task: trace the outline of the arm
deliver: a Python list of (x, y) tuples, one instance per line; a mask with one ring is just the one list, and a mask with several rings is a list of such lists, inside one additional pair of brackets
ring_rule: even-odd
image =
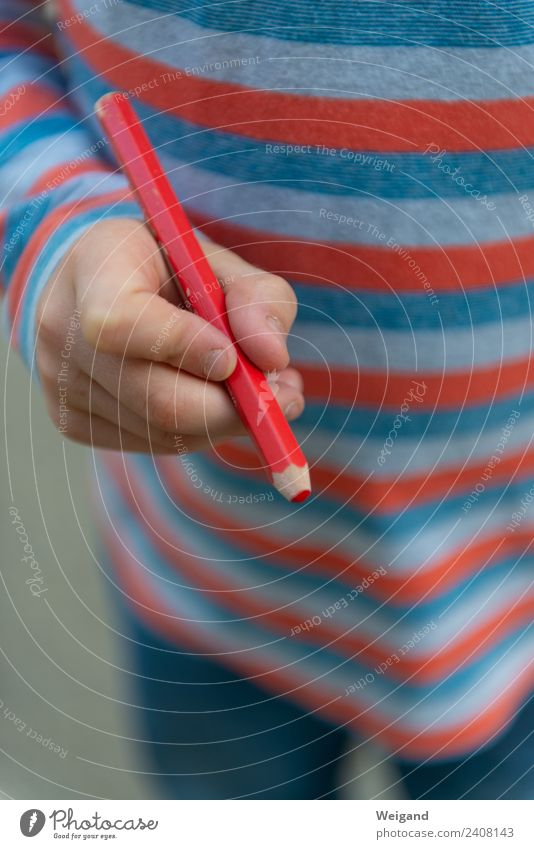
[(71, 105), (62, 75), (60, 62), (54, 48), (52, 34), (43, 14), (44, 4), (37, 5), (29, 0), (0, 0), (0, 215), (0, 283), (5, 293), (4, 322), (12, 333), (12, 342), (31, 367), (35, 345), (35, 314), (39, 297), (52, 271), (70, 247), (91, 224), (104, 218), (142, 218), (137, 206), (129, 199), (126, 182), (105, 160), (102, 154), (103, 142), (92, 135)]
[[(235, 367), (235, 354), (225, 335), (195, 315), (178, 307), (176, 289), (152, 235), (142, 223), (127, 219), (93, 225), (75, 244), (44, 290), (38, 312), (37, 361), (49, 413), (60, 432), (76, 441), (114, 450), (177, 454), (206, 449), (230, 436), (246, 433), (225, 388), (220, 384)], [(284, 411), (295, 401), (296, 405), (286, 416), (293, 420), (303, 409), (301, 378), (295, 370), (286, 367), (288, 358), (284, 330), (274, 333), (267, 316), (275, 314), (288, 325), (295, 310), (294, 296), (286, 282), (249, 265), (235, 254), (205, 240), (202, 246), (226, 293), (227, 310), (236, 337), (264, 370), (280, 369), (277, 397)]]
[[(0, 31), (3, 53), (0, 81), (0, 176), (1, 240), (3, 247), (2, 284), (6, 291), (4, 314), (13, 341), (32, 370), (35, 362), (49, 413), (60, 432), (72, 439), (104, 448), (167, 453), (204, 448), (244, 429), (221, 382), (232, 372), (236, 358), (226, 345), (226, 337), (198, 317), (178, 308), (176, 291), (153, 237), (142, 223), (139, 208), (129, 200), (127, 182), (102, 158), (101, 141), (91, 136), (71, 106), (46, 26), (28, 10), (27, 0), (0, 0), (4, 21)], [(211, 242), (203, 243), (216, 275), (223, 282), (229, 318), (235, 337), (250, 358), (263, 370), (278, 370), (278, 400), (290, 419), (299, 415), (303, 407), (301, 378), (288, 364), (286, 336), (296, 315), (296, 297), (285, 280), (265, 273)]]

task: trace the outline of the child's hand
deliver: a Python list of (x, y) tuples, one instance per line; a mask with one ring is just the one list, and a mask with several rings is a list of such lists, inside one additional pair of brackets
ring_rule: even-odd
[[(73, 440), (104, 448), (155, 453), (202, 449), (225, 438), (245, 432), (222, 382), (235, 367), (235, 354), (224, 335), (197, 316), (178, 307), (179, 299), (156, 243), (147, 228), (135, 220), (123, 219), (93, 225), (69, 252), (41, 295), (38, 312), (37, 364), (49, 413), (59, 430)], [(297, 417), (304, 407), (301, 377), (289, 365), (285, 338), (296, 316), (296, 298), (287, 281), (257, 269), (229, 251), (203, 240), (202, 245), (225, 290), (228, 315), (235, 337), (249, 357), (263, 371), (279, 371), (277, 399), (290, 420)]]

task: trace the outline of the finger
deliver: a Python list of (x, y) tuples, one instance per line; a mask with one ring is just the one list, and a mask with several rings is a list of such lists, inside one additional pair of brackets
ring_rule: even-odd
[(114, 229), (112, 243), (107, 243), (105, 234), (90, 251), (86, 242), (76, 246), (73, 256), (74, 284), (82, 332), (86, 340), (96, 349), (106, 353), (167, 363), (196, 375), (219, 381), (229, 376), (235, 367), (237, 355), (226, 335), (199, 317), (168, 302), (161, 294), (161, 287), (168, 274), (155, 241), (145, 228), (134, 229), (128, 221), (125, 231)]
[[(62, 431), (65, 437), (71, 440), (94, 448), (125, 452), (131, 452), (149, 454), (177, 454), (177, 447), (171, 444), (163, 445), (152, 443), (148, 440), (128, 432), (96, 414), (89, 414), (81, 411), (71, 410), (66, 431)], [(187, 451), (205, 450), (211, 444), (205, 438), (187, 437)]]
[(161, 448), (176, 450), (176, 443), (175, 434), (163, 431), (155, 427), (151, 427), (146, 419), (123, 405), (112, 395), (95, 381), (90, 379), (87, 375), (82, 374), (77, 377), (76, 382), (68, 389), (69, 405), (76, 411), (99, 417), (115, 425), (122, 431), (142, 438), (146, 443), (146, 450)]
[[(90, 376), (127, 408), (148, 421), (149, 426), (165, 432), (180, 433), (219, 439), (245, 433), (245, 429), (226, 390), (219, 384), (203, 380), (160, 363), (148, 363), (141, 360), (130, 360), (118, 363), (116, 358), (98, 354)], [(299, 415), (305, 405), (301, 391), (281, 379), (276, 397), (283, 411), (291, 407), (290, 416)]]
[(298, 370), (291, 367), (289, 367), (278, 372), (275, 379), (277, 379), (291, 386), (299, 391), (299, 393), (303, 393), (304, 385), (304, 381), (302, 376)]
[(285, 368), (289, 361), (286, 339), (297, 314), (297, 301), (294, 291), (287, 281), (280, 277), (261, 270), (242, 259), (238, 255), (202, 238), (201, 243), (208, 259), (225, 292), (227, 314), (235, 337), (241, 347), (254, 363), (264, 371), (268, 371)]
[[(148, 422), (123, 406), (100, 386), (93, 382), (84, 395), (74, 397), (66, 420), (62, 420), (62, 433), (71, 440), (98, 448), (150, 454), (182, 455), (186, 444), (187, 453), (214, 448), (228, 437), (224, 435), (216, 438), (186, 435), (184, 440), (184, 435), (165, 431), (150, 426)], [(292, 418), (301, 413), (295, 408), (292, 412)], [(74, 406), (79, 403), (87, 405), (83, 407)], [(89, 398), (90, 407), (86, 404)]]
[[(153, 442), (163, 447), (175, 444), (175, 434), (150, 425), (146, 417), (140, 415), (127, 407), (98, 383), (84, 374), (80, 374), (73, 389), (68, 391), (69, 397), (72, 401), (72, 406), (81, 411), (93, 413), (119, 426), (124, 430)], [(274, 396), (278, 398), (281, 386), (283, 390), (282, 400), (287, 396), (290, 404), (301, 401), (292, 390), (297, 389), (301, 395), (302, 385), (302, 379), (297, 371), (293, 369), (286, 369), (270, 381)], [(302, 411), (303, 407), (298, 403), (290, 410), (290, 418), (296, 418)]]
[(62, 421), (61, 434), (66, 438), (72, 441), (97, 448), (104, 448), (112, 450), (131, 451), (149, 453), (150, 447), (147, 440), (133, 434), (100, 417), (73, 408), (69, 410), (67, 419)]

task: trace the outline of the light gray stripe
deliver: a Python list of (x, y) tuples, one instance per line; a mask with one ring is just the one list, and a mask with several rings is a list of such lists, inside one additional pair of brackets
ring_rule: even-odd
[[(190, 553), (203, 559), (216, 562), (218, 571), (223, 578), (226, 573), (228, 586), (261, 596), (271, 609), (282, 608), (290, 605), (297, 624), (317, 614), (347, 595), (346, 587), (315, 574), (316, 586), (311, 585), (309, 574), (303, 585), (299, 572), (289, 574), (273, 570), (270, 581), (266, 581), (264, 568), (256, 572), (254, 559), (221, 561), (216, 539), (210, 534), (190, 539)], [(491, 573), (482, 588), (479, 584), (472, 585), (462, 594), (440, 622), (439, 630), (431, 631), (421, 648), (423, 655), (432, 650), (432, 644), (442, 644), (471, 627), (471, 617), (487, 619), (496, 611), (503, 608), (503, 592), (509, 600), (519, 598), (532, 584), (529, 565), (525, 564), (507, 577), (505, 588), (501, 587), (502, 577)], [(390, 645), (403, 644), (415, 628), (424, 626), (428, 619), (428, 613), (423, 607), (412, 611), (409, 618), (399, 621), (397, 609), (374, 602), (376, 609), (370, 608), (368, 599), (363, 606), (358, 596), (351, 599), (348, 608), (340, 607), (336, 613), (336, 623), (340, 632), (351, 629), (356, 621), (370, 640), (384, 635), (382, 642)], [(187, 517), (176, 515), (176, 531), (184, 530), (188, 524)], [(380, 582), (380, 576), (371, 579)]]
[[(197, 68), (196, 73), (207, 77), (254, 87), (291, 91), (297, 87), (303, 93), (325, 97), (357, 98), (457, 100), (497, 99), (528, 96), (534, 94), (534, 45), (508, 48), (357, 47), (289, 42), (261, 35), (237, 32), (223, 33), (199, 26), (178, 16), (160, 13), (137, 5), (122, 2), (109, 8), (101, 7), (90, 23), (129, 49), (140, 52), (174, 68)], [(219, 70), (213, 64), (219, 62), (230, 63), (259, 56), (257, 63), (228, 66)], [(78, 0), (77, 7), (86, 10), (95, 5), (93, 0)]]
[[(416, 606), (409, 616), (400, 619), (398, 608), (386, 605), (369, 614), (369, 603), (359, 604), (358, 597), (349, 603), (349, 607), (340, 607), (335, 613), (335, 627), (340, 633), (349, 632), (358, 621), (358, 633), (370, 643), (376, 639), (385, 649), (389, 646), (392, 650), (403, 645), (417, 629), (422, 628), (433, 619), (438, 627), (431, 629), (412, 650), (414, 656), (430, 656), (438, 648), (446, 644), (451, 646), (498, 612), (502, 613), (506, 605), (510, 606), (521, 597), (533, 597), (534, 590), (530, 573), (531, 566), (525, 564), (521, 572), (517, 571), (507, 576), (503, 583), (503, 575), (491, 574), (482, 588), (478, 582), (468, 588), (447, 611), (441, 619), (438, 612), (429, 613), (423, 606)], [(331, 600), (324, 602), (324, 592), (310, 597), (310, 602), (317, 596), (317, 606), (308, 605), (309, 609), (301, 621), (338, 600), (341, 596), (335, 597), (335, 586), (328, 594)], [(451, 602), (445, 602), (441, 610), (446, 609)], [(380, 603), (376, 601), (377, 609)]]
[[(390, 572), (411, 574), (419, 565), (425, 571), (454, 552), (468, 550), (480, 540), (484, 540), (493, 535), (503, 537), (507, 534), (506, 527), (512, 520), (512, 513), (520, 508), (521, 496), (506, 494), (498, 505), (488, 513), (488, 505), (476, 502), (470, 511), (464, 513), (459, 506), (458, 512), (443, 518), (439, 517), (429, 518), (424, 527), (392, 536), (383, 549), (389, 553)], [(534, 531), (534, 504), (530, 504), (530, 508), (520, 526), (523, 532)], [(385, 532), (389, 530), (392, 522), (390, 517), (376, 518), (377, 523), (383, 522)], [(526, 481), (523, 495), (527, 494), (532, 484), (532, 479)], [(372, 549), (371, 556), (374, 560), (380, 544)]]
[[(354, 699), (359, 703), (380, 710), (380, 714), (389, 717), (406, 730), (418, 731), (438, 726), (444, 733), (449, 725), (460, 726), (469, 718), (480, 713), (481, 705), (490, 704), (520, 677), (532, 658), (533, 640), (531, 635), (523, 635), (493, 666), (487, 675), (457, 680), (453, 673), (444, 688), (434, 685), (422, 685), (418, 691), (410, 691), (383, 675), (376, 675), (371, 685), (355, 691)], [(192, 630), (201, 633), (226, 654), (240, 654), (253, 652), (259, 663), (282, 670), (290, 669), (296, 687), (300, 681), (314, 681), (333, 698), (340, 695), (345, 697), (345, 689), (355, 682), (356, 672), (352, 664), (344, 662), (333, 668), (331, 655), (293, 639), (275, 640), (269, 645), (258, 645), (258, 636), (252, 629), (248, 637), (231, 622), (213, 623), (211, 609), (205, 607), (199, 594), (183, 596), (177, 589), (168, 600), (177, 618), (188, 623)], [(148, 578), (159, 596), (162, 592), (156, 580)]]
[[(348, 564), (362, 558), (366, 560), (372, 569), (381, 565), (386, 567), (390, 576), (400, 577), (412, 575), (416, 569), (423, 573), (433, 568), (434, 564), (456, 551), (472, 544), (479, 531), (483, 539), (494, 533), (503, 534), (515, 511), (520, 505), (521, 495), (508, 496), (488, 515), (488, 507), (475, 504), (466, 514), (460, 508), (452, 514), (442, 517), (436, 507), (436, 516), (427, 520), (423, 525), (406, 528), (402, 513), (392, 520), (391, 515), (372, 512), (372, 530), (367, 522), (365, 529), (355, 526), (352, 511), (341, 511), (332, 517), (331, 502), (318, 500), (314, 512), (298, 511), (289, 515), (277, 501), (266, 503), (240, 505), (241, 515), (247, 526), (276, 529), (275, 542), (281, 547), (299, 542), (320, 549), (330, 549), (337, 556), (343, 556)], [(203, 481), (216, 491), (221, 487), (208, 468), (203, 467), (201, 455), (193, 459), (198, 472)], [(247, 493), (247, 481), (232, 481), (232, 492), (238, 495)], [(521, 527), (534, 527), (534, 502)], [(231, 506), (215, 502), (213, 506), (223, 515)], [(525, 494), (532, 483), (527, 482), (525, 488)], [(414, 509), (407, 506), (408, 514)]]
[[(386, 715), (406, 733), (421, 734), (419, 742), (424, 741), (426, 734), (440, 732), (446, 737), (447, 729), (461, 729), (467, 722), (483, 715), (488, 708), (520, 679), (524, 680), (525, 670), (531, 667), (534, 644), (533, 636), (524, 634), (508, 650), (501, 649), (501, 655), (484, 675), (472, 672), (469, 677), (459, 676), (453, 671), (444, 686), (439, 684), (423, 685), (415, 693), (409, 691), (396, 681), (391, 681), (384, 675), (376, 675), (371, 685), (356, 690), (352, 697), (356, 704), (366, 703), (370, 709)], [(342, 678), (346, 680), (349, 672), (346, 663), (334, 676), (338, 687), (343, 687)], [(326, 672), (329, 688), (333, 686)]]
[[(494, 454), (501, 460), (522, 452), (534, 443), (532, 424), (529, 416), (520, 417), (512, 427), (507, 426), (508, 414), (496, 428), (483, 428), (479, 434), (455, 434), (451, 429), (451, 434), (438, 437), (430, 435), (411, 437), (408, 427), (401, 428), (385, 463), (380, 466), (378, 459), (385, 440), (377, 437), (362, 437), (361, 441), (335, 432), (314, 431), (311, 435), (297, 421), (291, 425), (300, 442), (305, 442), (309, 462), (319, 462), (339, 470), (343, 469), (363, 477), (371, 473), (387, 485), (401, 473), (408, 478), (433, 473), (435, 466), (438, 471), (459, 470), (465, 465), (469, 466), (487, 464)], [(391, 418), (392, 429), (396, 415), (393, 411)], [(503, 434), (505, 427), (510, 433)], [(491, 486), (491, 469), (490, 482), (486, 486)], [(416, 409), (414, 403), (410, 409)], [(498, 463), (495, 468), (498, 474)]]
[[(339, 514), (333, 519), (329, 518), (325, 508), (325, 524), (321, 526), (316, 545), (331, 546), (337, 555), (343, 554), (349, 563), (361, 558), (372, 564), (372, 569), (383, 564), (391, 577), (412, 576), (416, 570), (422, 574), (432, 569), (435, 565), (458, 551), (471, 547), (478, 538), (484, 539), (493, 534), (505, 534), (513, 513), (520, 505), (520, 496), (507, 496), (489, 515), (487, 506), (476, 505), (466, 514), (459, 507), (457, 512), (442, 519), (436, 506), (436, 516), (430, 518), (421, 527), (413, 526), (408, 531), (404, 525), (402, 512), (393, 519), (387, 514), (372, 513), (373, 531), (351, 528), (350, 513)], [(527, 514), (521, 526), (523, 531), (534, 530), (534, 505), (531, 505), (531, 515)], [(406, 511), (409, 515), (414, 508), (407, 505)], [(306, 541), (313, 546), (313, 535)], [(528, 481), (525, 486), (525, 494), (531, 485)]]
[[(347, 590), (335, 582), (316, 576), (317, 586), (312, 588), (309, 575), (303, 584), (298, 573), (288, 574), (273, 572), (271, 581), (265, 583), (265, 571), (261, 570), (255, 575), (255, 562), (248, 559), (223, 564), (221, 572), (216, 540), (209, 535), (202, 540), (193, 540), (191, 551), (203, 558), (213, 559), (222, 575), (227, 573), (228, 589), (234, 587), (262, 598), (271, 611), (290, 607), (295, 626), (316, 615), (347, 596)], [(433, 614), (439, 627), (429, 631), (424, 640), (413, 649), (414, 654), (427, 655), (440, 646), (463, 636), (482, 620), (488, 620), (495, 612), (503, 609), (503, 594), (511, 603), (533, 587), (529, 567), (525, 563), (523, 569), (516, 571), (506, 579), (506, 585), (502, 586), (502, 575), (491, 575), (482, 588), (479, 584), (471, 585), (447, 612), (446, 617), (439, 619), (438, 613)], [(339, 633), (353, 631), (356, 621), (360, 633), (370, 642), (377, 639), (386, 649), (402, 646), (417, 628), (423, 628), (429, 621), (429, 613), (423, 608), (417, 608), (400, 621), (397, 607), (392, 608), (377, 601), (375, 609), (370, 608), (368, 599), (362, 605), (360, 596), (351, 599), (347, 607), (337, 607), (334, 624)], [(183, 517), (177, 517), (178, 526), (185, 530), (188, 523)], [(322, 619), (328, 624), (330, 619), (326, 616)], [(380, 576), (371, 580), (380, 581)]]
[(515, 319), (507, 319), (501, 323), (479, 325), (475, 328), (456, 327), (442, 331), (415, 329), (411, 333), (392, 330), (383, 331), (379, 328), (342, 328), (333, 321), (331, 325), (306, 321), (304, 316), (294, 327), (289, 340), (291, 358), (297, 367), (301, 363), (325, 366), (351, 368), (380, 373), (381, 380), (385, 374), (433, 373), (450, 375), (451, 371), (467, 371), (529, 357), (532, 347), (533, 328), (530, 315)]
[[(237, 184), (226, 177), (200, 167), (190, 166), (167, 155), (163, 148), (160, 155), (181, 199), (189, 203), (189, 208), (206, 217), (217, 219), (231, 218), (234, 224), (282, 235), (337, 243), (383, 247), (391, 239), (396, 244), (406, 246), (438, 246), (474, 244), (525, 237), (534, 234), (534, 198), (529, 200), (530, 207), (521, 202), (517, 194), (492, 196), (487, 200), (496, 207), (490, 209), (481, 201), (468, 196), (446, 202), (438, 198), (424, 200), (416, 199), (390, 200), (367, 196), (356, 191), (352, 197), (312, 192), (313, 184), (302, 182), (302, 190), (289, 189), (282, 183), (275, 184), (259, 183)], [(355, 166), (354, 188), (361, 184), (361, 169), (372, 168), (371, 164)]]

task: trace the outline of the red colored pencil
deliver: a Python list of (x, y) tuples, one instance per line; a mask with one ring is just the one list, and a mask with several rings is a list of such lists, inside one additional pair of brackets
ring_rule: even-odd
[(226, 334), (236, 348), (237, 366), (225, 384), (241, 418), (255, 444), (275, 488), (291, 502), (304, 501), (311, 493), (308, 465), (300, 448), (263, 372), (256, 367), (239, 348), (233, 336), (226, 313), (224, 293), (199, 244), (188, 219), (127, 96), (116, 91), (101, 97), (95, 105), (96, 112), (122, 169), (128, 178), (142, 208), (147, 222), (167, 258), (186, 305), (202, 318)]

